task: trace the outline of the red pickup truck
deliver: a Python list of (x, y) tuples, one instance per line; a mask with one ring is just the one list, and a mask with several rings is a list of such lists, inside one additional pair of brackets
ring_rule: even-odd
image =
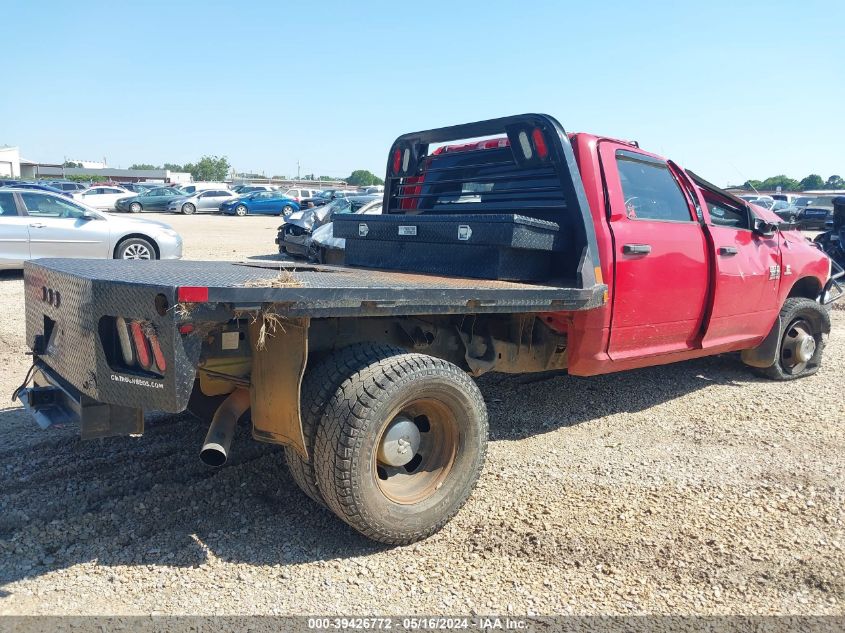
[[(583, 134), (569, 134), (549, 115), (528, 114), (402, 135), (390, 148), (382, 216), (353, 216), (345, 267), (277, 263), (41, 260), (25, 267), (27, 338), (35, 363), (17, 394), (41, 425), (78, 422), (83, 438), (143, 433), (144, 410), (190, 411), (211, 423), (200, 457), (213, 467), (226, 463), (237, 421), (249, 419), (254, 439), (284, 445), (290, 473), (304, 492), (368, 537), (388, 543), (408, 543), (430, 535), (450, 519), (470, 495), (485, 460), (488, 421), (484, 401), (472, 378), (488, 371), (525, 372), (560, 370), (586, 376), (734, 351), (762, 375), (781, 381), (809, 375), (818, 370), (831, 321), (826, 305), (843, 294), (828, 258), (792, 226), (631, 142)], [(375, 268), (354, 267), (354, 249), (360, 257), (375, 257)]]

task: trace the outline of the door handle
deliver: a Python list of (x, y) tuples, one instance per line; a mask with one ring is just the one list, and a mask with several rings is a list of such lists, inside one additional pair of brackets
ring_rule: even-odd
[(651, 251), (651, 245), (645, 244), (625, 244), (623, 247), (623, 254), (632, 255), (648, 255)]
[(43, 228), (47, 225), (43, 223), (35, 222), (37, 223), (33, 223), (29, 224), (30, 227), (35, 228)]
[(725, 256), (735, 256), (738, 252), (737, 248), (729, 246), (723, 246), (718, 249), (719, 254)]

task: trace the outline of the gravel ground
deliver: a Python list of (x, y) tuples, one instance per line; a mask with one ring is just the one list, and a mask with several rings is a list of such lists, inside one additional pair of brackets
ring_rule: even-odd
[[(757, 380), (731, 355), (595, 378), (486, 376), (480, 382), (490, 410), (492, 438), (487, 466), (469, 503), (441, 533), (411, 547), (391, 548), (368, 542), (300, 493), (286, 472), (280, 449), (251, 441), (245, 427), (235, 440), (234, 464), (216, 472), (202, 468), (196, 455), (206, 429), (189, 416), (151, 415), (144, 438), (119, 438), (81, 443), (74, 428), (41, 431), (11, 402), (0, 408), (0, 614), (434, 614), (438, 613), (593, 614), (845, 614), (845, 437), (842, 386), (845, 382), (845, 311), (837, 311), (823, 369), (814, 377), (788, 384)], [(186, 237), (186, 257), (226, 259), (273, 253), (275, 218), (193, 217), (168, 218)], [(21, 277), (15, 272), (0, 274), (0, 365), (0, 393), (9, 394), (26, 372)]]

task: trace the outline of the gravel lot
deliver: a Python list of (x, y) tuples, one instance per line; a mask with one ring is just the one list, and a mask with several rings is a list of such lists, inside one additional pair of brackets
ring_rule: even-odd
[[(0, 404), (0, 614), (368, 614), (505, 613), (528, 614), (619, 614), (642, 613), (713, 614), (845, 614), (845, 403), (845, 311), (837, 310), (823, 368), (815, 377), (789, 384), (756, 379), (732, 355), (596, 378), (489, 376), (480, 381), (490, 410), (492, 438), (487, 466), (469, 503), (441, 533), (412, 547), (388, 548), (363, 539), (299, 492), (287, 474), (280, 449), (251, 441), (245, 427), (235, 439), (234, 464), (216, 472), (203, 467), (196, 456), (206, 429), (189, 416), (150, 416), (146, 436), (81, 443), (74, 428), (40, 431), (15, 403)], [(227, 259), (273, 254), (275, 218), (192, 217), (166, 217), (186, 238), (186, 257)], [(6, 399), (26, 372), (21, 276), (0, 272), (0, 391)]]

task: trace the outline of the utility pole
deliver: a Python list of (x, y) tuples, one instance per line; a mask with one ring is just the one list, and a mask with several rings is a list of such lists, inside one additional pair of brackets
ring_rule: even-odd
[(297, 164), (297, 181), (301, 180), (300, 179), (300, 162), (298, 159)]

